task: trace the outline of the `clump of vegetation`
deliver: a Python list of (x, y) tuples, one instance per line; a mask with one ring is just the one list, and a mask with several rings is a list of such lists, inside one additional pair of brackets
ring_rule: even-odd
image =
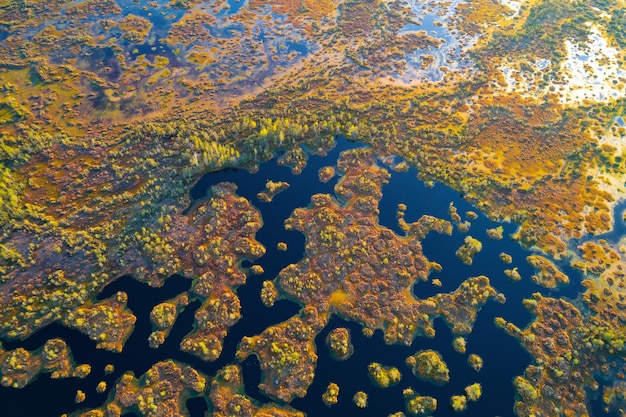
[(97, 347), (117, 352), (121, 352), (125, 342), (133, 331), (136, 318), (126, 306), (127, 300), (127, 295), (123, 292), (120, 292), (107, 299), (94, 303), (88, 302), (71, 312), (64, 320), (64, 324), (70, 327), (75, 328), (89, 336), (91, 340), (97, 342)]
[(263, 392), (272, 397), (288, 403), (295, 397), (304, 397), (313, 380), (317, 357), (315, 350), (315, 337), (327, 323), (317, 315), (317, 311), (311, 307), (306, 307), (301, 312), (299, 316), (295, 316), (282, 323), (269, 327), (257, 336), (242, 338), (236, 353), (236, 359), (242, 361), (253, 353), (259, 360), (261, 369), (264, 376), (259, 388)]
[[(191, 367), (169, 360), (154, 364), (144, 375), (137, 378), (130, 372), (124, 373), (114, 387), (115, 395), (108, 403), (99, 409), (87, 411), (83, 415), (104, 415), (114, 410), (114, 415), (122, 415), (133, 410), (138, 410), (144, 415), (153, 415), (156, 410), (169, 410), (174, 415), (183, 414), (185, 400), (203, 395), (207, 386), (205, 377)], [(107, 388), (106, 382), (102, 381), (97, 386), (97, 392), (104, 393)]]
[(278, 293), (273, 281), (265, 280), (263, 284), (261, 291), (261, 299), (263, 303), (266, 307), (272, 307), (274, 304), (278, 296)]
[(149, 337), (149, 346), (155, 349), (163, 343), (173, 327), (178, 316), (189, 303), (188, 296), (187, 294), (182, 294), (174, 298), (165, 302), (156, 305), (150, 312), (150, 320), (153, 327), (153, 331)]
[(406, 364), (412, 368), (412, 372), (418, 379), (438, 385), (443, 385), (449, 381), (449, 370), (446, 363), (438, 352), (433, 350), (424, 350), (418, 352), (414, 355), (410, 356), (406, 359)]
[(506, 253), (502, 252), (503, 253), (500, 253), (499, 257), (502, 262), (506, 264), (511, 264), (513, 260), (512, 256)]
[(322, 401), (323, 399), (324, 404), (330, 407), (338, 402), (339, 389), (338, 385), (334, 383), (330, 383), (322, 396)]
[(437, 401), (435, 398), (428, 396), (422, 396), (417, 393), (410, 387), (403, 390), (403, 395), (405, 399), (405, 406), (408, 413), (412, 415), (425, 417), (430, 415), (436, 411), (437, 407)]
[(461, 216), (458, 214), (457, 209), (454, 205), (454, 203), (450, 202), (448, 211), (450, 216), (451, 221), (454, 223), (460, 223), (462, 220)]
[(274, 197), (281, 192), (289, 188), (290, 184), (284, 181), (277, 181), (267, 180), (265, 190), (266, 191), (260, 192), (256, 195), (259, 201), (268, 203), (272, 202)]
[[(280, 417), (304, 417), (304, 413), (296, 410), (286, 405), (280, 405), (273, 402), (269, 402), (261, 404), (247, 395), (244, 388), (244, 383), (240, 365), (228, 365), (218, 371), (216, 375), (213, 379), (206, 387), (210, 387), (210, 394), (206, 393), (206, 398), (210, 399), (213, 415), (226, 417), (224, 416), (240, 417), (244, 416), (257, 417), (265, 416)], [(184, 406), (184, 400), (180, 404)]]
[(495, 326), (501, 329), (504, 329), (507, 323), (505, 319), (501, 317), (496, 317), (495, 316), (494, 321)]
[(450, 407), (453, 411), (457, 412), (461, 412), (465, 411), (467, 404), (467, 398), (463, 395), (455, 395), (451, 397), (450, 402)]
[(494, 228), (487, 229), (487, 237), (493, 240), (501, 240), (503, 237), (503, 233), (504, 229), (502, 226), (498, 226)]
[(526, 258), (528, 264), (532, 266), (536, 270), (536, 274), (532, 276), (533, 281), (545, 288), (555, 288), (557, 285), (569, 283), (569, 277), (558, 269), (554, 263), (543, 256), (537, 255), (531, 255)]
[(354, 352), (354, 347), (351, 342), (350, 330), (346, 328), (340, 327), (332, 330), (327, 336), (326, 343), (330, 350), (332, 357), (336, 360), (347, 360)]
[(468, 265), (472, 265), (474, 255), (482, 250), (482, 243), (476, 239), (471, 236), (467, 236), (464, 240), (463, 244), (456, 252), (456, 256), (464, 263)]
[(105, 381), (101, 381), (97, 384), (96, 388), (96, 392), (100, 393), (104, 393), (106, 391), (107, 387), (107, 385)]
[(461, 354), (465, 354), (466, 352), (466, 339), (462, 337), (458, 337), (453, 340), (453, 347), (455, 351)]
[(86, 378), (91, 372), (91, 366), (88, 364), (81, 364), (75, 368), (72, 374), (72, 376), (77, 378), (82, 379)]
[(518, 271), (518, 267), (516, 267), (512, 269), (506, 269), (504, 272), (508, 279), (514, 282), (520, 281), (521, 280), (521, 276)]
[(386, 388), (393, 385), (397, 384), (401, 380), (402, 376), (399, 370), (395, 367), (385, 367), (378, 363), (374, 362), (368, 365), (368, 373), (370, 378), (375, 385), (381, 388)]
[(481, 384), (477, 383), (475, 383), (465, 387), (465, 395), (469, 401), (478, 401), (482, 394), (482, 389)]
[(43, 373), (49, 373), (52, 379), (59, 379), (73, 377), (84, 378), (90, 369), (89, 365), (75, 365), (70, 350), (65, 341), (59, 338), (55, 338), (46, 341), (42, 347), (33, 351), (29, 351), (23, 348), (17, 348), (13, 350), (5, 351), (0, 343), (0, 384), (5, 387), (22, 388), (30, 383)]
[(253, 265), (250, 267), (250, 271), (255, 275), (260, 275), (264, 273), (264, 268), (260, 265)]
[(462, 233), (467, 233), (469, 230), (471, 226), (471, 224), (469, 221), (465, 221), (457, 224), (457, 229)]
[(335, 170), (332, 166), (328, 166), (326, 167), (320, 168), (318, 174), (320, 182), (325, 183), (326, 183), (332, 179), (335, 175)]
[(367, 403), (368, 397), (366, 393), (362, 391), (358, 391), (353, 397), (353, 401), (355, 405), (359, 408), (365, 408), (367, 407)]
[(521, 376), (517, 376), (513, 381), (513, 383), (519, 396), (523, 399), (527, 401), (533, 401), (537, 399), (539, 395), (535, 388), (528, 380)]
[(81, 390), (77, 390), (75, 397), (75, 403), (78, 404), (82, 403), (86, 398), (86, 394)]
[(471, 353), (468, 357), (467, 362), (469, 366), (477, 372), (481, 370), (483, 366), (483, 360), (479, 355)]

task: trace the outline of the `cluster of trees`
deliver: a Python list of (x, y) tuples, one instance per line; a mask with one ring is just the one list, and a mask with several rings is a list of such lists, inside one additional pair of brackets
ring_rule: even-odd
[(193, 144), (194, 151), (191, 157), (191, 163), (195, 166), (202, 164), (210, 169), (220, 168), (228, 166), (235, 166), (241, 155), (237, 149), (227, 144), (223, 144), (211, 139), (207, 138), (207, 135), (194, 135), (189, 136), (189, 139)]
[(9, 224), (9, 219), (20, 216), (22, 212), (21, 197), (24, 186), (16, 177), (13, 171), (0, 162), (0, 224), (7, 225)]

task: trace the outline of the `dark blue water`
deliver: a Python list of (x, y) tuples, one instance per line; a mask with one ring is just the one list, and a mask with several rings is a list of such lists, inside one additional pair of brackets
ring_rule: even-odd
[[(443, 265), (443, 271), (432, 275), (442, 280), (443, 288), (437, 288), (428, 283), (417, 283), (413, 289), (417, 297), (424, 298), (441, 291), (451, 292), (468, 277), (484, 274), (490, 278), (493, 286), (508, 297), (507, 304), (488, 303), (479, 314), (473, 333), (467, 337), (467, 353), (478, 353), (484, 360), (484, 368), (478, 373), (467, 366), (467, 357), (452, 350), (452, 336), (442, 319), (435, 320), (436, 338), (417, 338), (411, 348), (385, 345), (380, 331), (368, 339), (363, 336), (359, 325), (334, 317), (316, 340), (319, 359), (316, 376), (306, 398), (294, 400), (293, 405), (313, 416), (381, 416), (404, 409), (403, 389), (411, 385), (420, 394), (433, 396), (439, 400), (438, 416), (452, 415), (447, 406), (450, 396), (463, 393), (463, 387), (475, 382), (483, 384), (483, 397), (477, 402), (468, 404), (468, 414), (511, 416), (514, 394), (511, 378), (522, 373), (530, 359), (515, 340), (493, 325), (493, 318), (499, 315), (523, 328), (531, 318), (520, 302), (541, 289), (530, 280), (533, 271), (524, 260), (529, 253), (507, 237), (516, 230), (514, 225), (504, 225), (506, 238), (496, 242), (488, 239), (484, 230), (498, 225), (481, 215), (472, 223), (469, 234), (483, 242), (483, 250), (475, 256), (473, 266), (464, 265), (454, 254), (466, 235), (455, 230), (452, 236), (442, 236), (433, 232), (423, 242), (425, 256)], [(201, 302), (195, 300), (181, 314), (165, 344), (155, 350), (148, 347), (147, 339), (150, 332), (149, 313), (153, 306), (188, 289), (192, 281), (180, 276), (171, 277), (163, 288), (151, 288), (125, 276), (106, 287), (99, 298), (106, 298), (121, 290), (128, 293), (128, 306), (137, 317), (136, 329), (129, 339), (122, 354), (96, 350), (93, 342), (78, 332), (56, 325), (49, 326), (23, 342), (4, 343), (7, 348), (22, 346), (30, 350), (38, 348), (49, 338), (62, 337), (71, 348), (77, 363), (91, 363), (93, 373), (85, 380), (72, 379), (52, 381), (46, 374), (22, 390), (0, 388), (0, 416), (54, 416), (77, 409), (73, 402), (76, 389), (82, 389), (88, 395), (83, 407), (98, 407), (105, 401), (106, 394), (95, 393), (95, 386), (103, 378), (111, 388), (123, 372), (131, 371), (140, 376), (155, 362), (171, 358), (192, 365), (209, 377), (226, 364), (234, 362), (234, 353), (241, 337), (259, 334), (267, 327), (297, 314), (300, 306), (290, 301), (280, 301), (272, 308), (263, 307), (259, 296), (263, 280), (274, 278), (282, 268), (301, 259), (304, 253), (304, 236), (298, 232), (286, 232), (282, 225), (294, 208), (307, 206), (313, 193), (333, 193), (336, 178), (325, 184), (318, 181), (318, 169), (334, 164), (341, 150), (360, 146), (338, 138), (338, 145), (327, 157), (311, 156), (306, 169), (298, 176), (292, 175), (289, 168), (278, 166), (274, 160), (263, 164), (255, 175), (242, 170), (231, 170), (204, 175), (190, 192), (193, 201), (204, 198), (211, 185), (224, 181), (237, 183), (239, 194), (249, 199), (262, 213), (264, 224), (256, 236), (268, 251), (258, 262), (266, 270), (262, 275), (248, 277), (248, 283), (237, 290), (242, 303), (242, 319), (232, 328), (224, 342), (224, 353), (215, 363), (207, 363), (180, 351), (178, 346), (182, 338), (192, 329), (193, 315)], [(411, 169), (408, 173), (393, 173), (390, 183), (383, 188), (384, 196), (380, 204), (380, 223), (400, 233), (395, 216), (398, 202), (407, 204), (406, 219), (409, 223), (426, 214), (448, 219), (448, 205), (453, 200), (463, 218), (466, 210), (475, 210), (456, 192), (439, 184), (429, 190), (416, 177), (417, 173)], [(404, 363), (405, 358), (419, 350), (429, 348), (438, 350), (450, 367), (451, 382), (441, 387), (418, 381)], [(351, 328), (355, 353), (347, 362), (337, 362), (331, 359), (324, 341), (328, 332), (337, 325)], [(397, 366), (403, 374), (401, 384), (384, 390), (373, 386), (367, 376), (367, 365), (374, 361)], [(261, 375), (257, 359), (251, 356), (242, 365), (246, 392), (260, 401), (268, 400), (257, 388)], [(288, 181), (292, 187), (276, 196), (271, 204), (256, 201), (256, 194), (263, 190), (268, 179)], [(321, 395), (330, 381), (340, 385), (340, 403), (329, 409), (322, 404)], [(207, 408), (206, 400), (199, 398), (187, 402), (191, 417), (202, 416)], [(356, 408), (350, 399), (359, 389), (369, 394), (369, 407), (363, 410)], [(523, 281), (514, 284), (506, 278), (503, 270), (518, 266)], [(580, 290), (577, 277), (571, 275), (572, 284), (565, 290), (557, 290), (555, 295), (574, 294)], [(497, 256), (503, 251), (513, 256), (513, 265), (503, 265)], [(103, 370), (107, 363), (115, 364), (115, 372), (105, 377)], [(282, 241), (288, 244), (287, 252), (278, 252), (276, 244)]]
[(246, 0), (228, 0), (228, 8), (221, 11), (220, 11), (218, 15), (226, 15), (228, 16), (233, 15), (238, 13), (239, 11), (247, 2)]

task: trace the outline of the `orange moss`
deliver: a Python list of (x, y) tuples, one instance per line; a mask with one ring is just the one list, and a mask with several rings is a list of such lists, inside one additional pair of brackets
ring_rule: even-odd
[(449, 381), (449, 370), (447, 365), (439, 353), (433, 350), (418, 351), (415, 355), (409, 356), (406, 360), (406, 364), (412, 368), (412, 372), (418, 379), (438, 385), (443, 385)]
[(153, 330), (148, 339), (150, 347), (155, 348), (159, 347), (164, 341), (173, 327), (178, 316), (188, 304), (189, 302), (187, 294), (182, 294), (172, 299), (154, 306), (150, 313), (150, 320), (152, 324)]
[(350, 358), (354, 352), (354, 348), (351, 342), (350, 330), (346, 328), (335, 328), (326, 336), (326, 343), (330, 350), (331, 356), (336, 360), (346, 360)]
[(90, 339), (96, 342), (98, 348), (110, 350), (116, 352), (121, 352), (125, 342), (133, 331), (136, 318), (126, 307), (127, 295), (123, 292), (118, 292), (117, 294), (105, 300), (95, 303), (88, 302), (68, 314), (64, 319), (64, 325), (74, 328), (88, 335)]
[(341, 206), (328, 195), (313, 195), (311, 208), (297, 209), (286, 222), (286, 228), (301, 231), (307, 236), (306, 258), (298, 264), (291, 265), (281, 271), (276, 281), (283, 294), (305, 305), (313, 305), (325, 314), (335, 312), (346, 318), (362, 323), (366, 334), (371, 334), (376, 329), (383, 329), (386, 343), (410, 344), (417, 334), (435, 336), (431, 321), (441, 314), (455, 333), (465, 334), (470, 332), (477, 311), (488, 299), (496, 294), (486, 277), (471, 278), (451, 294), (441, 294), (426, 300), (418, 300), (412, 295), (411, 288), (415, 280), (426, 281), (431, 265), (422, 254), (420, 241), (432, 229), (446, 233), (451, 233), (451, 224), (426, 216), (409, 226), (404, 238), (377, 224), (378, 202), (382, 195), (380, 188), (387, 181), (389, 173), (375, 164), (371, 151), (361, 149), (342, 153), (337, 168), (343, 175), (335, 188), (337, 195), (346, 202)]
[(185, 46), (189, 46), (193, 43), (199, 41), (209, 41), (213, 39), (208, 28), (218, 23), (215, 17), (202, 11), (195, 10), (183, 15), (180, 20), (173, 24), (165, 40), (167, 43), (172, 45), (181, 44)]
[[(189, 215), (193, 226), (192, 234), (184, 238), (187, 243), (197, 241), (191, 244), (193, 250), (185, 266), (190, 269), (190, 275), (196, 276), (191, 290), (193, 295), (199, 297), (203, 302), (196, 312), (194, 330), (185, 336), (181, 344), (181, 350), (197, 355), (205, 360), (215, 360), (220, 356), (222, 349), (222, 342), (228, 331), (240, 318), (240, 301), (234, 290), (246, 282), (246, 276), (239, 266), (242, 259), (255, 259), (265, 254), (265, 249), (254, 237), (256, 232), (261, 226), (260, 215), (245, 198), (235, 195), (236, 186), (224, 182), (212, 188), (212, 197), (195, 207)], [(179, 233), (183, 228), (179, 227), (174, 229)]]
[(536, 274), (532, 276), (533, 281), (545, 288), (554, 288), (558, 285), (569, 283), (569, 277), (558, 269), (551, 261), (539, 255), (531, 255), (526, 258), (527, 263), (535, 269)]
[(516, 415), (565, 414), (566, 409), (574, 415), (587, 415), (585, 386), (597, 389), (598, 385), (592, 375), (599, 369), (599, 359), (596, 354), (585, 347), (585, 340), (586, 325), (577, 309), (567, 301), (541, 297), (537, 292), (532, 299), (524, 301), (526, 306), (535, 318), (531, 324), (516, 336), (522, 345), (534, 359), (534, 364), (529, 366), (524, 373), (524, 378), (519, 377), (514, 384), (518, 395), (515, 405)]
[(18, 388), (22, 388), (33, 381), (43, 373), (49, 373), (52, 379), (57, 379), (73, 377), (81, 377), (81, 369), (89, 365), (75, 366), (70, 350), (63, 339), (49, 339), (40, 349), (30, 352), (22, 348), (18, 348), (10, 351), (5, 351), (0, 344), (0, 384), (5, 387)]
[(335, 175), (335, 171), (333, 167), (327, 166), (328, 167), (324, 167), (319, 170), (319, 181), (325, 183), (331, 180)]
[(133, 43), (143, 43), (149, 34), (152, 28), (152, 23), (148, 20), (139, 16), (128, 14), (122, 20), (119, 25), (119, 27), (123, 32), (123, 38)]
[[(237, 262), (262, 252), (243, 238), (235, 256), (221, 234), (201, 231), (210, 224), (178, 214), (187, 206), (186, 191), (203, 170), (260, 162), (280, 147), (289, 149), (283, 161), (298, 172), (307, 161), (300, 144), (341, 133), (369, 143), (381, 154), (399, 153), (427, 179), (450, 184), (492, 217), (520, 223), (517, 240), (556, 258), (566, 258), (566, 239), (610, 230), (615, 190), (600, 183), (602, 175), (624, 173), (624, 160), (609, 146), (596, 143), (617, 113), (623, 112), (618, 102), (563, 105), (552, 95), (537, 99), (506, 91), (499, 65), (510, 59), (515, 69), (541, 58), (553, 63), (545, 77), (550, 80), (565, 56), (564, 41), (585, 42), (590, 28), (579, 19), (591, 22), (611, 41), (620, 42), (604, 16), (619, 16), (617, 5), (574, 2), (529, 2), (513, 20), (507, 7), (482, 0), (455, 6), (454, 14), (441, 23), (452, 35), (477, 35), (477, 46), (461, 44), (460, 58), (471, 62), (471, 72), (450, 67), (442, 81), (402, 84), (408, 54), (417, 48), (437, 50), (442, 41), (424, 32), (398, 35), (414, 14), (398, 2), (279, 1), (270, 7), (286, 16), (285, 22), (263, 12), (267, 5), (255, 0), (232, 16), (218, 17), (223, 1), (198, 11), (197, 1), (172, 1), (167, 7), (188, 9), (166, 37), (175, 48), (170, 62), (155, 58), (160, 52), (136, 58), (114, 27), (126, 24), (115, 1), (86, 1), (71, 3), (30, 1), (2, 9), (2, 20), (12, 33), (0, 43), (0, 76), (2, 136), (0, 159), (11, 162), (11, 196), (19, 195), (20, 213), (11, 213), (0, 242), (8, 255), (1, 258), (0, 326), (6, 338), (23, 338), (50, 323), (93, 308), (89, 301), (114, 277), (129, 273), (156, 286), (176, 270), (195, 277), (194, 294), (205, 302), (197, 327), (213, 325), (212, 313), (218, 317), (218, 333), (202, 334), (219, 342), (207, 348), (214, 357), (224, 334), (239, 316), (235, 288), (244, 281)], [(367, 191), (368, 182), (351, 179), (356, 198), (338, 192), (344, 206), (328, 198), (310, 212), (343, 216), (305, 232), (311, 242), (308, 262), (280, 274), (276, 294), (302, 302), (319, 302), (326, 316), (334, 311), (363, 323), (367, 334), (384, 327), (386, 340), (407, 342), (416, 334), (433, 335), (432, 319), (460, 300), (450, 319), (467, 324), (462, 314), (477, 311), (471, 300), (481, 290), (492, 291), (487, 280), (475, 278), (453, 296), (416, 301), (408, 289), (413, 279), (422, 279), (430, 267), (422, 257), (419, 240), (432, 227), (446, 231), (445, 222), (425, 218), (411, 225), (398, 219), (407, 236), (398, 237), (376, 224), (376, 197)], [(619, 326), (625, 304), (623, 260), (616, 261), (612, 250), (587, 244), (580, 247), (582, 262), (574, 265), (589, 275), (583, 300), (591, 312), (587, 322), (600, 336)], [(393, 258), (347, 253), (340, 239), (369, 239), (366, 249), (389, 240)], [(262, 134), (262, 120), (280, 119), (302, 127), (269, 135)], [(308, 54), (288, 53), (273, 39), (288, 39), (306, 46)], [(240, 26), (237, 36), (214, 37), (205, 26)], [(209, 155), (219, 158), (227, 153), (202, 153), (202, 149), (229, 150), (236, 158), (209, 165)], [(404, 255), (416, 255), (411, 278), (400, 274)], [(228, 266), (211, 264), (209, 250), (225, 250)], [(252, 240), (258, 226), (229, 220), (229, 228), (247, 227), (245, 238)], [(406, 307), (395, 313), (375, 292), (388, 291), (393, 302)], [(519, 380), (520, 397), (532, 402), (532, 392)], [(171, 119), (182, 120), (194, 128), (172, 128)], [(143, 20), (141, 34), (130, 39), (145, 40), (147, 24)], [(384, 269), (393, 271), (381, 279), (369, 277)], [(615, 353), (621, 338), (607, 337)], [(259, 42), (256, 29), (268, 32), (265, 42)], [(290, 283), (291, 272), (308, 273)], [(365, 303), (361, 310), (352, 304), (362, 296)], [(162, 206), (170, 220), (159, 222)], [(334, 271), (320, 267), (329, 258)], [(431, 57), (424, 56), (421, 63), (432, 66)], [(519, 334), (511, 323), (507, 332)], [(220, 276), (206, 272), (217, 267)], [(364, 172), (377, 177), (375, 168)], [(206, 242), (215, 237), (215, 248)]]
[(259, 335), (254, 337), (244, 337), (241, 341), (236, 354), (237, 359), (241, 361), (251, 354), (258, 356), (263, 376), (258, 388), (271, 397), (289, 403), (295, 397), (304, 397), (313, 380), (317, 357), (315, 350), (315, 338), (317, 334), (326, 324), (325, 318), (318, 316), (318, 312), (312, 307), (305, 307), (299, 317), (295, 316), (278, 325), (269, 327)]
[(82, 412), (80, 417), (90, 417), (96, 415), (122, 415), (133, 410), (138, 410), (144, 415), (155, 415), (155, 411), (160, 415), (178, 416), (183, 415), (186, 409), (185, 404), (188, 398), (202, 396), (206, 388), (206, 378), (191, 367), (169, 360), (155, 364), (141, 377), (136, 379), (132, 373), (125, 373), (116, 385), (112, 396), (103, 407), (99, 409)]
[(241, 416), (260, 417), (267, 417), (271, 416), (280, 417), (304, 417), (304, 413), (295, 410), (287, 406), (282, 406), (272, 403), (260, 404), (246, 395), (240, 367), (237, 365), (229, 365), (220, 370), (212, 381), (209, 397), (213, 407), (212, 413), (216, 417), (237, 417)]

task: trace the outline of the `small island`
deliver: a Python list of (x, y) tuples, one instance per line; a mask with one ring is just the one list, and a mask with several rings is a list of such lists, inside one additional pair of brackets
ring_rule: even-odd
[(414, 355), (408, 357), (405, 361), (407, 365), (411, 367), (414, 375), (419, 379), (423, 381), (430, 382), (436, 385), (442, 385), (448, 382), (450, 378), (448, 366), (441, 356), (439, 352), (432, 350), (424, 350), (418, 352)]
[(401, 380), (402, 376), (399, 370), (395, 367), (387, 367), (375, 362), (369, 364), (368, 369), (368, 374), (372, 383), (376, 386), (380, 388), (386, 388), (393, 385), (397, 384)]
[(354, 352), (354, 348), (351, 342), (350, 330), (346, 328), (340, 327), (332, 330), (326, 337), (326, 343), (329, 348), (332, 358), (336, 360), (346, 360), (350, 358)]

